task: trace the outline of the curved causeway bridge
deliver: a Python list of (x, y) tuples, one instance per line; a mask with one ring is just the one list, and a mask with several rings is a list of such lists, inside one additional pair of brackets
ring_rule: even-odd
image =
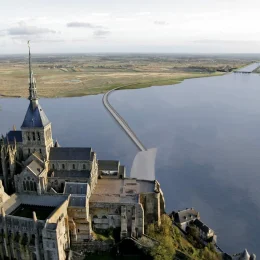
[(147, 150), (140, 140), (138, 138), (134, 132), (127, 123), (120, 115), (110, 103), (109, 104), (108, 98), (110, 94), (114, 91), (128, 86), (124, 86), (122, 87), (118, 87), (111, 90), (104, 94), (103, 98), (102, 100), (105, 107), (118, 123), (123, 129), (140, 151), (145, 151)]

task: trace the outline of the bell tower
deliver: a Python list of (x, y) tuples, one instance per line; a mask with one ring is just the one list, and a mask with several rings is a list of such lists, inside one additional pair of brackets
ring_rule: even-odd
[(29, 54), (29, 98), (28, 98), (30, 102), (23, 123), (21, 127), (22, 132), (23, 146), (23, 155), (24, 159), (28, 158), (35, 151), (41, 154), (47, 160), (48, 160), (50, 148), (53, 146), (52, 132), (51, 128), (51, 124), (39, 103), (38, 98), (36, 85), (36, 81), (33, 75), (31, 59), (30, 46), (28, 40)]

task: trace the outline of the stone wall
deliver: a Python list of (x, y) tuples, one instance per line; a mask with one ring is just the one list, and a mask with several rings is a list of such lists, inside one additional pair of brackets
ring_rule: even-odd
[(86, 253), (103, 252), (109, 251), (114, 245), (114, 241), (89, 241), (91, 242), (81, 243), (74, 243), (71, 248), (73, 250), (71, 251), (75, 251), (78, 253), (85, 255)]
[(160, 203), (160, 193), (142, 193), (140, 196), (140, 201), (143, 206), (144, 212), (144, 223), (146, 229), (147, 225), (157, 221), (158, 221), (160, 225), (161, 206)]

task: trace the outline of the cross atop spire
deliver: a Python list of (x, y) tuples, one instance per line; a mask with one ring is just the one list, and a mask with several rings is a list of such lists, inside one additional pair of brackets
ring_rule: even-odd
[(32, 66), (31, 59), (30, 45), (30, 41), (28, 41), (29, 55), (29, 96), (30, 104), (32, 105), (33, 109), (37, 107), (38, 105), (38, 99), (36, 85), (36, 81), (34, 77), (33, 76)]

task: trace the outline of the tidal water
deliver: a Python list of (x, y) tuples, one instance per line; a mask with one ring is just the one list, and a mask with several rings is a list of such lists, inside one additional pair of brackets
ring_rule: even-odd
[[(136, 90), (120, 90), (110, 96), (110, 102), (126, 120), (147, 148), (157, 148), (156, 169), (156, 177), (159, 181), (164, 193), (168, 212), (189, 207), (194, 207), (200, 212), (202, 221), (215, 230), (218, 236), (219, 246), (229, 253), (239, 252), (246, 248), (260, 256), (260, 109), (260, 75), (229, 74), (224, 76), (186, 80), (178, 85), (154, 87)], [(53, 138), (58, 140), (62, 146), (91, 146), (97, 153), (98, 159), (119, 159), (122, 164), (126, 165), (129, 173), (137, 149), (104, 108), (102, 104), (102, 95), (75, 98), (41, 99), (40, 102), (48, 117), (52, 121), (53, 133)], [(15, 125), (17, 129), (21, 126), (28, 104), (28, 100), (22, 99), (0, 99), (0, 132), (5, 133)]]

